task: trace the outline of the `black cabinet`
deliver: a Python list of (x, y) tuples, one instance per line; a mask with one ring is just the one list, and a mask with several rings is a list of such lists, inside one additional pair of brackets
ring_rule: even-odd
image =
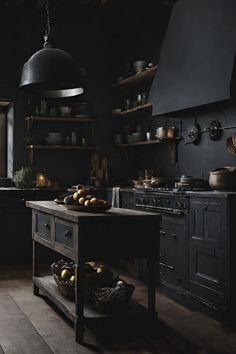
[(52, 200), (62, 193), (62, 190), (39, 190), (35, 189), (29, 190), (18, 190), (14, 189), (2, 190), (0, 192), (1, 197), (0, 200), (0, 264), (30, 264), (32, 259), (32, 244), (31, 231), (32, 233), (31, 211), (25, 206), (26, 200)]
[(28, 210), (24, 207), (15, 207), (7, 207), (2, 209), (1, 215), (2, 221), (1, 226), (0, 261), (1, 264), (31, 264), (32, 255), (31, 257), (32, 250), (31, 227), (31, 215), (30, 210)]
[(190, 213), (191, 217), (190, 230), (190, 292), (215, 305), (221, 305), (225, 303), (225, 262), (225, 238), (227, 233), (226, 216), (227, 199), (207, 198), (192, 198), (190, 205)]
[(174, 216), (162, 215), (162, 218), (160, 234), (160, 263), (159, 261), (160, 269), (160, 279), (162, 284), (167, 286), (180, 288), (183, 289), (188, 289), (188, 272), (189, 256), (188, 229), (187, 216)]

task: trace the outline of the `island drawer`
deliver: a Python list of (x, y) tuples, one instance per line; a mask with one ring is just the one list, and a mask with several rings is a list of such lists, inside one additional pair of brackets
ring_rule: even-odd
[(47, 240), (50, 240), (51, 238), (51, 219), (50, 215), (42, 213), (36, 213), (36, 219), (35, 230), (37, 235)]
[(71, 248), (73, 248), (73, 224), (71, 224), (67, 222), (61, 222), (57, 220), (55, 220), (55, 242)]

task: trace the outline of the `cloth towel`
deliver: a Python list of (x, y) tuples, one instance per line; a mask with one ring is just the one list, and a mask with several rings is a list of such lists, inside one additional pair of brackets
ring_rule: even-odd
[(120, 208), (120, 187), (113, 187), (112, 192), (112, 207), (119, 208)]

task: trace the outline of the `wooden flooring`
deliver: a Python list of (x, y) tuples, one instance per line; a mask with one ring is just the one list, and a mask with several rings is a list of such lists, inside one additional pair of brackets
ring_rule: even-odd
[[(123, 326), (100, 322), (92, 323), (87, 330), (85, 339), (87, 344), (83, 346), (75, 343), (73, 327), (64, 317), (43, 298), (33, 295), (30, 274), (29, 270), (17, 268), (13, 269), (0, 267), (0, 353), (15, 354), (45, 354), (52, 353), (71, 354), (75, 353), (84, 354), (92, 353), (117, 354), (208, 354), (236, 354), (236, 332), (228, 328), (222, 326), (216, 321), (200, 313), (194, 313), (177, 304), (159, 293), (158, 299), (159, 315), (160, 319), (154, 331), (150, 333), (147, 323), (136, 323), (132, 329), (130, 324), (124, 322)], [(135, 298), (145, 304), (146, 290), (142, 283), (136, 282)]]

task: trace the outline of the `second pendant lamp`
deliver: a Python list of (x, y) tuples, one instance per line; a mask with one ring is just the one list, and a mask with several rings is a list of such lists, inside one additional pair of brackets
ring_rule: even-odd
[(53, 47), (51, 37), (50, 2), (47, 0), (46, 6), (47, 16), (47, 29), (45, 37), (44, 47), (31, 56), (29, 60), (24, 65), (22, 70), (21, 79), (19, 90), (23, 93), (30, 95), (47, 98), (56, 98), (71, 97), (79, 95), (84, 92), (82, 85), (82, 79), (79, 65), (76, 60), (63, 50)]

